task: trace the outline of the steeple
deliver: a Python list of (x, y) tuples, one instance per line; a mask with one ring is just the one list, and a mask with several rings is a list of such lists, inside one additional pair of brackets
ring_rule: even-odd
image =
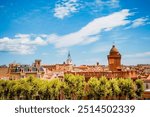
[(68, 56), (66, 62), (68, 64), (72, 64), (72, 61), (70, 51), (68, 51)]
[(68, 53), (68, 59), (71, 59), (71, 55), (69, 50)]

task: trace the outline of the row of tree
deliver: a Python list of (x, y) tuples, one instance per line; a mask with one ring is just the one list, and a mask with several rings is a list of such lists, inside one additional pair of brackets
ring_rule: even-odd
[(134, 81), (132, 79), (128, 78), (124, 79), (120, 78), (108, 79), (104, 77), (98, 78), (90, 78), (88, 82), (85, 82), (85, 78), (83, 76), (68, 74), (66, 74), (63, 81), (61, 81), (58, 78), (50, 80), (45, 80), (31, 77), (17, 80), (0, 80), (0, 99), (3, 100), (8, 100), (6, 99), (12, 100), (16, 100), (14, 99), (21, 100), (21, 99), (28, 100), (33, 100), (37, 99), (41, 100), (45, 100), (72, 99), (70, 100), (76, 99), (74, 100), (85, 99), (95, 100), (104, 99), (139, 99), (141, 98), (144, 91), (143, 81), (139, 79), (138, 79)]

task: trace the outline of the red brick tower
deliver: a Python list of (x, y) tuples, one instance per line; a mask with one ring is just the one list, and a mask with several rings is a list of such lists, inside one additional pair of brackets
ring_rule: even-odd
[(116, 45), (113, 45), (108, 56), (107, 55), (108, 59), (108, 63), (109, 69), (111, 71), (121, 71), (121, 55), (115, 46)]

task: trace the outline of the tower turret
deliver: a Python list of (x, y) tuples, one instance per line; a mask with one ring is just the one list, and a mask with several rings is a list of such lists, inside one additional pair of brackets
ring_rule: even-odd
[(107, 55), (108, 59), (108, 63), (109, 69), (111, 71), (121, 71), (121, 55), (118, 50), (115, 46), (116, 45), (113, 45), (108, 56)]

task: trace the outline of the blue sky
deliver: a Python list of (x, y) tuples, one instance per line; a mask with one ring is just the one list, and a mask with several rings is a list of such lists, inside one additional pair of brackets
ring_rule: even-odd
[(42, 59), (42, 64), (51, 64), (62, 63), (66, 60), (68, 51), (70, 50), (73, 61), (73, 63), (78, 65), (85, 64), (96, 64), (96, 62), (107, 65), (107, 56), (111, 47), (112, 47), (113, 41), (119, 50), (122, 56), (122, 64), (128, 65), (143, 64), (150, 64), (150, 10), (149, 3), (150, 5), (150, 0), (82, 0), (0, 0), (0, 64), (7, 64), (14, 62), (25, 64), (31, 64), (36, 59)]

